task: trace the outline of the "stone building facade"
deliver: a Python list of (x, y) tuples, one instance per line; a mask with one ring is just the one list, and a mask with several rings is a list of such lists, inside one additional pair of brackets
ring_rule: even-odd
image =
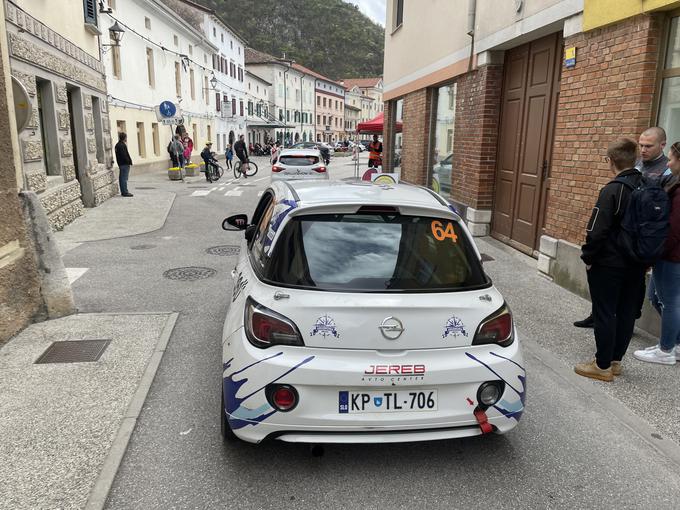
[[(50, 9), (40, 9), (41, 5), (25, 0), (5, 1), (5, 12), (11, 72), (27, 91), (33, 105), (32, 116), (26, 128), (19, 135), (24, 188), (37, 193), (53, 229), (60, 230), (83, 213), (83, 207), (95, 207), (119, 192), (113, 169), (112, 148), (104, 67), (99, 58), (99, 46), (96, 36), (96, 25), (90, 24), (90, 30), (86, 30), (82, 2), (74, 14), (73, 2), (59, 0), (50, 3)], [(75, 33), (64, 33), (64, 27), (74, 27), (58, 21), (61, 15), (70, 17), (81, 16), (83, 23)]]

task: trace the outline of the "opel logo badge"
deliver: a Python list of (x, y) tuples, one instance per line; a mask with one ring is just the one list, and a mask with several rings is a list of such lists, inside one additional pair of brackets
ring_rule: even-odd
[(395, 340), (399, 338), (405, 330), (401, 321), (395, 317), (390, 316), (384, 319), (379, 327), (380, 330), (383, 337), (389, 340)]

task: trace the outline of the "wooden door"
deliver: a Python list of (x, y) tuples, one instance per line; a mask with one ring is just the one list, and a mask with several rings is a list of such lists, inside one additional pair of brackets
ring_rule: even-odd
[(510, 50), (506, 53), (497, 167), (496, 186), (492, 231), (495, 235), (525, 252), (532, 253), (539, 243), (539, 231), (543, 221), (542, 214), (543, 196), (545, 192), (544, 182), (547, 176), (555, 113), (554, 95), (557, 91), (558, 62), (560, 39), (557, 33)]

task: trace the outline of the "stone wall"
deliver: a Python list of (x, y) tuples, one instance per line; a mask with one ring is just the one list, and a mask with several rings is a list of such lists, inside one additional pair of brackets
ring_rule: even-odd
[[(47, 211), (49, 222), (54, 229), (61, 229), (83, 212), (83, 205), (96, 206), (119, 192), (110, 163), (112, 158), (108, 121), (102, 126), (95, 126), (93, 111), (93, 96), (97, 97), (104, 115), (108, 112), (104, 68), (101, 62), (71, 43), (68, 38), (55, 32), (5, 0), (11, 73), (25, 86), (34, 105), (34, 112), (28, 127), (19, 135), (25, 181), (28, 189), (36, 192)], [(78, 112), (73, 109), (73, 114), (83, 117), (72, 119), (69, 110), (69, 91), (82, 94), (82, 110)], [(86, 161), (76, 161), (72, 129), (82, 129), (74, 139), (82, 140)], [(42, 119), (36, 108), (39, 94), (42, 95), (43, 110)], [(104, 156), (98, 155), (97, 138), (104, 141)], [(47, 131), (47, 147), (43, 147), (41, 131)], [(48, 123), (44, 126), (39, 125), (43, 119)], [(95, 133), (95, 129), (100, 129), (102, 133)]]

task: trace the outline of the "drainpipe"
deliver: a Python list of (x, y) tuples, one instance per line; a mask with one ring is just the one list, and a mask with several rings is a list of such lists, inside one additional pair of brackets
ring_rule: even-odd
[(471, 45), (468, 67), (468, 72), (472, 71), (472, 65), (474, 53), (475, 30), (476, 18), (476, 0), (468, 0), (468, 8), (467, 33), (471, 38)]

